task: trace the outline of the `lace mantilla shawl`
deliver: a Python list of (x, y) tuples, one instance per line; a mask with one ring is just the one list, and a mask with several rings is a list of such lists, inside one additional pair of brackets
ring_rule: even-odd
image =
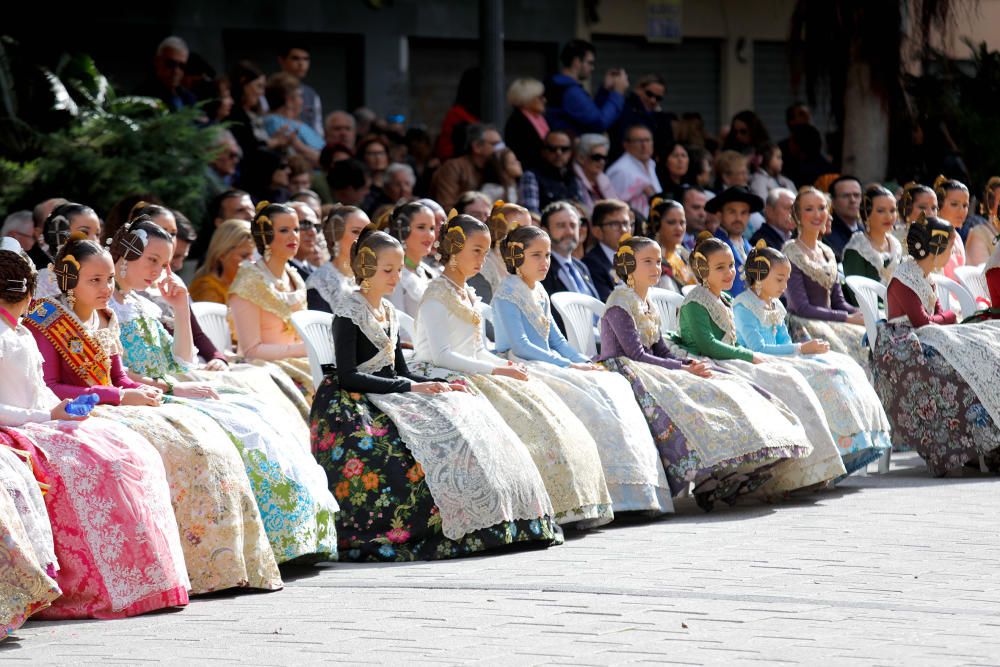
[(279, 290), (279, 282), (262, 261), (242, 264), (230, 289), (230, 294), (243, 298), (288, 323), (292, 313), (302, 309), (306, 302), (306, 285), (295, 270), (289, 266), (285, 266), (285, 275), (288, 276), (292, 287), (292, 291)]
[(372, 374), (386, 367), (393, 367), (395, 360), (395, 350), (398, 337), (398, 319), (392, 305), (384, 298), (381, 302), (389, 324), (389, 332), (385, 332), (384, 325), (377, 320), (370, 305), (360, 291), (355, 291), (340, 301), (335, 310), (335, 315), (349, 319), (356, 324), (361, 331), (377, 350), (373, 357), (357, 365), (357, 370), (362, 373)]
[(831, 290), (838, 280), (838, 271), (836, 258), (831, 248), (822, 242), (817, 242), (817, 247), (821, 252), (824, 258), (824, 262), (818, 262), (808, 255), (801, 243), (796, 240), (786, 242), (782, 249), (782, 253), (786, 255), (790, 262), (808, 277), (822, 286), (827, 290)]
[(492, 249), (487, 256), (482, 269), (480, 273), (490, 285), (495, 295), (500, 288), (505, 279), (511, 275), (507, 270), (504, 262), (498, 249)]
[(539, 281), (533, 289), (529, 289), (524, 281), (519, 276), (513, 275), (505, 279), (498, 290), (494, 292), (493, 301), (502, 300), (510, 303), (517, 307), (543, 341), (548, 341), (551, 324), (551, 314), (548, 295)]
[(925, 276), (921, 268), (912, 257), (907, 257), (895, 271), (892, 277), (897, 280), (917, 294), (928, 313), (933, 314), (938, 300), (937, 290), (930, 277)]
[(745, 290), (733, 300), (733, 306), (739, 304), (749, 309), (754, 315), (764, 326), (772, 328), (777, 327), (785, 321), (786, 315), (786, 309), (778, 299), (773, 299), (769, 304), (751, 290)]
[(314, 289), (330, 306), (331, 312), (336, 310), (340, 301), (359, 289), (358, 285), (354, 279), (343, 274), (331, 263), (326, 263), (315, 270), (308, 278), (305, 284), (307, 289)]
[(887, 234), (886, 237), (889, 244), (889, 253), (884, 253), (874, 248), (868, 235), (864, 233), (854, 233), (845, 247), (845, 251), (849, 249), (856, 252), (878, 271), (882, 284), (887, 286), (894, 271), (903, 259), (901, 243), (891, 234)]
[(648, 300), (643, 301), (633, 289), (620, 282), (613, 290), (606, 303), (605, 311), (609, 308), (617, 306), (630, 314), (633, 319), (641, 341), (646, 348), (650, 348), (659, 341), (662, 335), (660, 315), (655, 305)]
[(712, 320), (723, 332), (723, 342), (729, 345), (736, 345), (736, 330), (734, 317), (728, 295), (717, 297), (706, 287), (699, 285), (689, 292), (685, 298), (682, 307), (690, 303), (695, 303), (704, 307), (708, 312)]

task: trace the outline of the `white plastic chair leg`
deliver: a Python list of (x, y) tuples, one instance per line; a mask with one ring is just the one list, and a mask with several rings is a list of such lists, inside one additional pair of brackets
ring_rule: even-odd
[(888, 473), (890, 469), (891, 457), (891, 449), (888, 449), (882, 456), (878, 461), (878, 470), (879, 474), (883, 474)]

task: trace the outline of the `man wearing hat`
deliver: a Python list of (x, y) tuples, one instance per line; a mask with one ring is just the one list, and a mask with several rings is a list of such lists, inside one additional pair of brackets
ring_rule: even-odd
[(736, 267), (736, 278), (729, 292), (733, 297), (738, 296), (746, 288), (742, 276), (742, 269), (747, 256), (751, 249), (749, 242), (743, 236), (748, 224), (751, 213), (763, 211), (764, 201), (745, 186), (732, 186), (705, 204), (706, 212), (718, 214), (720, 219), (720, 225), (716, 232), (715, 236), (729, 245), (734, 255)]

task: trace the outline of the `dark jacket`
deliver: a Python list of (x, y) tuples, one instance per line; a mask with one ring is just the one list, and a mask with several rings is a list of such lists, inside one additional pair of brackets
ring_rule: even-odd
[(843, 260), (844, 249), (850, 238), (858, 230), (854, 229), (838, 216), (835, 213), (832, 217), (831, 228), (831, 233), (822, 239), (833, 250), (838, 262)]
[[(560, 259), (553, 258), (548, 274), (542, 281), (542, 285), (549, 295), (561, 292), (574, 291), (570, 286), (565, 284), (560, 275), (561, 270)], [(596, 296), (597, 292), (590, 272), (586, 264), (575, 258), (571, 258), (573, 265), (581, 275), (585, 283), (589, 285)], [(559, 313), (553, 307), (552, 311), (553, 317), (560, 331), (565, 335), (565, 326)]]
[[(623, 111), (619, 120), (610, 130), (610, 139), (609, 164), (619, 157), (624, 151), (623, 144), (624, 132), (630, 127), (637, 125), (643, 125), (650, 129), (654, 140), (654, 154), (664, 159), (674, 140), (672, 122), (674, 115), (664, 111), (648, 111), (635, 91), (630, 91), (625, 98)], [(667, 184), (661, 177), (661, 183)]]
[(587, 132), (603, 133), (619, 119), (624, 105), (624, 97), (619, 93), (602, 88), (593, 99), (577, 80), (560, 73), (549, 78), (544, 86), (547, 105), (546, 117), (551, 130), (569, 129), (577, 136)]
[(777, 230), (765, 222), (752, 237), (750, 241), (750, 246), (756, 246), (759, 240), (763, 239), (768, 247), (780, 251), (786, 241)]
[(600, 244), (596, 244), (584, 257), (583, 262), (589, 270), (595, 288), (599, 299), (606, 302), (611, 293), (614, 289), (616, 281), (612, 264)]
[(525, 170), (534, 168), (542, 162), (542, 150), (545, 142), (539, 135), (535, 128), (522, 111), (514, 109), (508, 118), (504, 128), (504, 139), (506, 146), (513, 151)]

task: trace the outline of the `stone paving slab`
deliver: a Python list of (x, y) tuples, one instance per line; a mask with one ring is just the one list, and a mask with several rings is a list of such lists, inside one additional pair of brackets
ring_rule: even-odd
[(776, 504), (743, 504), (705, 514), (689, 502), (679, 504), (677, 515), (651, 522), (628, 517), (600, 530), (570, 535), (562, 547), (450, 561), (406, 564), (335, 564), (284, 569), (286, 589), (271, 593), (224, 593), (197, 598), (185, 609), (114, 621), (30, 622), (0, 646), (0, 664), (221, 664), (300, 666), (326, 664), (453, 665), (615, 665), (623, 664), (734, 665), (1000, 665), (1000, 479), (974, 473), (959, 479), (931, 479), (915, 454), (897, 455), (890, 474), (848, 479), (837, 490), (804, 494)]

